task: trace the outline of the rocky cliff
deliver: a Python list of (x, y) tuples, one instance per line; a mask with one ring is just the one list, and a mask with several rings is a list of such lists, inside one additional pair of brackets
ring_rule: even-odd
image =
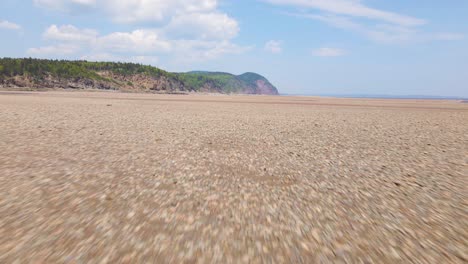
[(279, 90), (265, 78), (255, 73), (247, 73), (240, 75), (218, 72), (203, 72), (173, 73), (165, 71), (155, 67), (130, 63), (95, 62), (79, 61), (68, 61), (29, 59), (18, 59), (2, 58), (0, 62), (0, 87), (42, 89), (47, 88), (58, 89), (62, 88), (75, 89), (99, 89), (144, 92), (170, 93), (179, 92), (197, 92), (251, 94), (258, 94), (277, 95)]

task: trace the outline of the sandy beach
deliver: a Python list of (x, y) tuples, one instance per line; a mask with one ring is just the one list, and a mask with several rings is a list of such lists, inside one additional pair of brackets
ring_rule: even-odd
[(105, 92), (10, 92), (0, 92), (0, 263), (133, 263), (466, 263), (468, 259), (468, 104), (458, 101), (420, 100), (348, 99), (309, 97), (177, 95), (132, 94)]

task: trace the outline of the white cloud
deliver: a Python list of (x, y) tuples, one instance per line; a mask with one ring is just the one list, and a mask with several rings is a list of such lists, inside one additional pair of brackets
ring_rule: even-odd
[(432, 38), (438, 40), (461, 40), (465, 38), (466, 37), (462, 34), (458, 33), (438, 33), (433, 35), (432, 34)]
[(227, 40), (221, 41), (194, 40), (176, 40), (174, 43), (175, 57), (177, 61), (187, 62), (196, 61), (202, 61), (207, 60), (214, 59), (226, 54), (238, 54), (243, 53), (252, 49), (252, 47), (247, 47), (241, 46), (234, 44)]
[(391, 43), (400, 42), (406, 41), (411, 38), (415, 31), (413, 28), (404, 27), (396, 25), (381, 24), (375, 25), (367, 25), (355, 22), (350, 18), (341, 16), (329, 15), (310, 15), (306, 14), (304, 15), (298, 15), (300, 16), (324, 22), (334, 27), (343, 29), (355, 32), (377, 42), (387, 43)]
[(369, 7), (363, 4), (361, 0), (263, 0), (272, 4), (281, 5), (287, 5), (302, 8), (311, 8), (320, 10), (331, 14), (342, 15), (378, 20), (393, 24), (404, 26), (416, 26), (426, 24), (425, 20), (412, 17)]
[(356, 22), (352, 18), (341, 16), (332, 15), (300, 14), (289, 14), (291, 15), (320, 21), (334, 27), (354, 32), (376, 42), (388, 44), (399, 44), (440, 40), (456, 40), (463, 39), (465, 35), (454, 33), (424, 33), (413, 27), (407, 27), (398, 25), (386, 24), (367, 25), (367, 24)]
[(346, 53), (344, 50), (335, 48), (324, 47), (312, 51), (312, 53), (314, 56), (323, 57), (336, 57), (345, 55)]
[(101, 50), (105, 50), (113, 52), (126, 53), (134, 53), (141, 54), (157, 52), (167, 52), (171, 50), (171, 45), (170, 41), (161, 38), (156, 31), (152, 30), (136, 30), (131, 32), (117, 32), (104, 36), (98, 38), (95, 48)]
[(196, 39), (230, 39), (236, 37), (239, 31), (239, 27), (237, 21), (231, 18), (227, 14), (216, 12), (209, 13), (193, 13), (174, 16), (166, 27), (163, 28), (166, 34), (177, 37)]
[[(177, 59), (198, 60), (212, 59), (227, 54), (245, 52), (250, 47), (241, 47), (231, 42), (238, 34), (240, 29), (237, 21), (228, 15), (218, 10), (218, 0), (122, 0), (118, 1), (104, 0), (34, 0), (37, 6), (58, 11), (75, 12), (74, 8), (88, 7), (109, 16), (112, 21), (120, 23), (145, 24), (151, 23), (154, 27), (137, 29), (130, 32), (116, 32), (101, 36), (96, 30), (88, 29), (79, 29), (71, 25), (58, 26), (54, 25), (50, 26), (43, 35), (46, 40), (58, 42), (58, 44), (78, 43), (83, 48), (76, 52), (82, 56), (89, 54), (103, 54), (126, 58), (143, 56), (147, 57), (163, 55)], [(38, 53), (47, 49), (33, 51)]]
[(264, 48), (267, 51), (272, 53), (277, 54), (282, 52), (282, 41), (273, 40), (269, 40), (271, 41), (266, 42)]
[(81, 60), (94, 61), (100, 61), (121, 62), (128, 62), (146, 64), (153, 64), (153, 65), (159, 62), (159, 58), (156, 56), (127, 56), (117, 55), (109, 53), (94, 53), (90, 54), (84, 55), (80, 57)]
[(44, 38), (50, 40), (55, 40), (67, 42), (84, 42), (95, 41), (99, 33), (95, 30), (89, 29), (79, 29), (72, 25), (64, 25), (62, 26), (52, 25), (48, 28), (47, 28), (43, 35)]
[(73, 2), (77, 4), (86, 5), (95, 5), (96, 1), (97, 0), (71, 0), (71, 2)]
[(151, 64), (153, 65), (158, 63), (159, 62), (159, 58), (156, 56), (134, 56), (130, 57), (130, 62), (145, 64)]
[(175, 16), (181, 16), (191, 14), (209, 13), (217, 11), (218, 0), (117, 0), (119, 1), (111, 0), (34, 0), (35, 4), (40, 7), (57, 11), (71, 12), (75, 12), (79, 9), (86, 8), (93, 8), (110, 16), (113, 21), (124, 23), (133, 23), (155, 21), (159, 22), (170, 19)]
[(32, 55), (41, 55), (43, 56), (54, 55), (54, 51), (62, 55), (69, 55), (73, 54), (83, 58), (93, 58), (107, 60), (152, 62), (160, 55), (168, 56), (178, 61), (196, 61), (214, 59), (225, 54), (237, 54), (248, 51), (251, 47), (238, 46), (230, 41), (234, 34), (228, 34), (223, 38), (219, 36), (192, 38), (169, 38), (167, 32), (168, 30), (164, 28), (154, 29), (140, 29), (129, 32), (116, 32), (105, 35), (100, 35), (97, 31), (90, 29), (80, 29), (70, 25), (66, 25), (62, 26), (52, 25), (43, 34), (45, 39), (58, 42), (58, 45), (49, 46), (29, 49), (28, 53)]
[[(464, 38), (464, 36), (456, 33), (424, 33), (417, 29), (428, 22), (426, 20), (406, 15), (370, 7), (364, 4), (364, 0), (261, 0), (274, 5), (289, 6), (297, 9), (298, 13), (293, 13), (292, 15), (321, 21), (335, 27), (351, 31), (357, 33), (377, 42), (386, 43), (396, 43), (398, 44), (405, 43), (438, 40), (458, 40)], [(318, 13), (309, 13), (313, 10), (318, 10)]]
[(59, 44), (59, 45), (50, 46), (46, 46), (37, 48), (31, 48), (27, 50), (27, 54), (34, 56), (42, 57), (55, 56), (72, 55), (76, 53), (82, 49), (78, 46), (74, 45), (63, 44)]
[(166, 19), (169, 19), (177, 15), (183, 15), (195, 13), (207, 13), (216, 11), (217, 5), (217, 0), (122, 0), (118, 1), (110, 0), (100, 0), (100, 7), (106, 12), (110, 14), (115, 21), (126, 23), (132, 23), (146, 21), (162, 21)]
[(98, 0), (33, 0), (34, 4), (37, 6), (44, 8), (58, 11), (75, 12), (79, 11), (79, 10), (92, 8), (96, 6)]
[[(160, 37), (156, 30), (135, 30), (131, 32), (116, 32), (106, 35), (100, 36), (96, 30), (90, 29), (80, 29), (72, 25), (64, 25), (62, 26), (52, 25), (42, 34), (46, 40), (51, 40), (59, 42), (61, 48), (65, 48), (68, 54), (85, 49), (100, 53), (105, 52), (141, 54), (150, 53), (167, 52), (171, 50), (171, 44), (169, 40), (165, 40)], [(51, 46), (32, 50), (36, 53), (48, 53), (52, 48), (58, 46)], [(81, 48), (70, 49), (70, 47), (82, 47)]]
[(21, 28), (21, 26), (15, 23), (4, 20), (0, 20), (0, 29), (16, 30), (20, 30)]
[(124, 23), (147, 23), (149, 22), (158, 23), (158, 27), (163, 28), (169, 33), (179, 37), (193, 37), (205, 39), (226, 39), (235, 37), (239, 31), (239, 27), (237, 21), (226, 14), (218, 10), (218, 0), (121, 0), (117, 1), (111, 0), (34, 0), (35, 4), (40, 7), (50, 9), (57, 11), (76, 12), (82, 7), (92, 8), (97, 11), (107, 15), (115, 22)]

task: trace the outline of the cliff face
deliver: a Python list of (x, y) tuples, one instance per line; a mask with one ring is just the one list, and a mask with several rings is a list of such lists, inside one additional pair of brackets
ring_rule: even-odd
[(197, 92), (251, 94), (257, 94), (278, 95), (278, 90), (267, 79), (260, 75), (253, 73), (246, 73), (238, 76), (227, 73), (210, 72), (170, 73), (154, 67), (128, 63), (91, 62), (83, 61), (61, 61), (26, 59), (0, 59), (0, 87), (41, 89), (48, 88), (56, 89), (60, 88), (83, 89), (98, 89), (143, 92), (173, 93), (182, 92)]
[(99, 75), (106, 79), (112, 80), (114, 85), (117, 90), (132, 91), (144, 91), (166, 92), (187, 91), (183, 82), (176, 78), (171, 78), (167, 76), (153, 76), (141, 73), (137, 74), (125, 75), (108, 71), (97, 72)]
[(262, 94), (277, 95), (279, 94), (277, 88), (273, 85), (264, 77), (258, 74), (249, 72), (238, 76), (238, 78), (242, 80), (244, 82), (249, 86), (254, 87), (256, 95), (257, 94)]
[(27, 88), (40, 89), (44, 88), (59, 89), (91, 89), (114, 90), (120, 89), (113, 82), (102, 80), (95, 80), (87, 78), (59, 78), (51, 76), (47, 76), (41, 79), (37, 79), (31, 76), (27, 75), (16, 75), (18, 76), (4, 78), (0, 78), (0, 87), (11, 88)]
[(204, 89), (213, 92), (229, 93), (250, 94), (279, 95), (277, 88), (270, 83), (265, 77), (255, 73), (245, 73), (241, 75), (236, 75), (220, 72), (190, 72), (180, 74), (180, 78), (190, 87), (196, 87), (201, 84)]

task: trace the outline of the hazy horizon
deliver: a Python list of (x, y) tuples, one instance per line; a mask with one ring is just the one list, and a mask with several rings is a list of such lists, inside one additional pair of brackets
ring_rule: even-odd
[(468, 51), (467, 46), (468, 2), (460, 0), (447, 2), (431, 1), (335, 0), (324, 1), (312, 0), (245, 0), (235, 1), (200, 0), (144, 1), (126, 0), (116, 3), (109, 0), (41, 0), (21, 1), (5, 0), (0, 3), (0, 33), (2, 37), (0, 57), (26, 57), (56, 59), (135, 62), (152, 65), (173, 72), (200, 70), (234, 73), (255, 72), (267, 77), (283, 94), (338, 95), (363, 95), (468, 97)]

